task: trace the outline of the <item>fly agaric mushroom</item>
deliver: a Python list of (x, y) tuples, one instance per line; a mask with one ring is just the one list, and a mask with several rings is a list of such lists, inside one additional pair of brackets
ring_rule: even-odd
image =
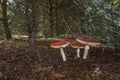
[(88, 51), (90, 48), (90, 46), (97, 46), (101, 44), (98, 42), (96, 42), (89, 40), (81, 38), (76, 38), (77, 41), (85, 45), (85, 51), (84, 52), (83, 59), (87, 59)]
[(52, 48), (60, 48), (61, 55), (63, 59), (63, 61), (66, 61), (67, 60), (64, 52), (63, 48), (69, 45), (71, 43), (68, 41), (61, 41), (59, 42), (55, 42), (50, 45)]
[(71, 44), (72, 49), (73, 48), (77, 48), (77, 57), (80, 57), (80, 49), (86, 48), (85, 47), (85, 45), (75, 43)]

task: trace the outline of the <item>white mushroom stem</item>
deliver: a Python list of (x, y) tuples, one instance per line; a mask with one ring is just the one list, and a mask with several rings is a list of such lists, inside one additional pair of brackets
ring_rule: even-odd
[(77, 57), (80, 57), (80, 50), (81, 49), (77, 48)]
[(83, 54), (83, 59), (87, 59), (88, 51), (90, 48), (89, 44), (88, 46), (87, 44), (85, 47), (84, 56)]
[(64, 52), (63, 48), (60, 48), (61, 55), (63, 59), (63, 61), (66, 61), (67, 60)]

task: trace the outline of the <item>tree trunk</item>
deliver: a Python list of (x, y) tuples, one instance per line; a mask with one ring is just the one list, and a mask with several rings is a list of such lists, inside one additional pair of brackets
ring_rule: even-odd
[(2, 19), (3, 23), (4, 29), (5, 30), (6, 38), (7, 40), (12, 39), (11, 34), (11, 32), (8, 26), (8, 22), (7, 11), (7, 0), (3, 0), (3, 2), (1, 2), (2, 12), (3, 21)]
[(56, 35), (59, 36), (59, 32), (58, 21), (58, 0), (55, 0), (55, 20), (56, 24), (55, 22), (56, 28), (55, 27), (56, 30)]
[(50, 32), (50, 36), (53, 37), (54, 35), (53, 36), (54, 32), (53, 21), (53, 7), (52, 0), (49, 0), (49, 16), (50, 16), (49, 20)]
[(32, 43), (36, 42), (36, 36), (38, 27), (37, 18), (37, 6), (36, 2), (37, 4), (36, 0), (32, 0), (31, 3), (31, 11), (32, 9), (31, 17), (32, 21), (31, 22), (31, 32), (29, 36), (29, 42)]

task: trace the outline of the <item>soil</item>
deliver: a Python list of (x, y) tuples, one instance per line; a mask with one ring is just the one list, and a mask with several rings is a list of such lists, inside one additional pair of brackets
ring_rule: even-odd
[(63, 61), (61, 55), (60, 56), (60, 51), (59, 49), (55, 49), (50, 47), (51, 42), (37, 42), (37, 43), (30, 45), (26, 47), (19, 48), (12, 46), (6, 45), (8, 44), (2, 43), (0, 45), (0, 80), (120, 80), (120, 50), (116, 48), (110, 48), (96, 47), (98, 48), (92, 47), (89, 51), (88, 57), (89, 58), (85, 59), (82, 58), (84, 50), (82, 48), (81, 50), (81, 54), (80, 58), (77, 58), (76, 55), (76, 49), (74, 49), (69, 46), (66, 48), (64, 48), (65, 53), (67, 57), (67, 61)]

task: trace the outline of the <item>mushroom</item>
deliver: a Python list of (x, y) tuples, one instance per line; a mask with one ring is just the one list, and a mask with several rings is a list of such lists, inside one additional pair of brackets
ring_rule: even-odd
[(90, 46), (99, 46), (101, 44), (98, 42), (96, 42), (89, 40), (81, 38), (76, 38), (77, 41), (85, 45), (85, 49), (83, 57), (83, 59), (87, 59), (88, 51), (90, 48)]
[(84, 47), (86, 46), (82, 44), (72, 43), (71, 46), (73, 48), (77, 48), (77, 57), (80, 57), (80, 49), (86, 48)]
[(66, 61), (67, 60), (64, 52), (63, 48), (69, 45), (71, 43), (68, 41), (61, 41), (59, 42), (55, 42), (50, 45), (52, 48), (60, 48), (61, 55), (63, 59), (63, 61)]

